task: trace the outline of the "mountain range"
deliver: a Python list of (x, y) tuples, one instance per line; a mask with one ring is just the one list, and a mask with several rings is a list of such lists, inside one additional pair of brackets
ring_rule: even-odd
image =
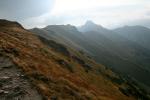
[(68, 44), (68, 46), (80, 51), (83, 51), (99, 63), (104, 65), (107, 67), (111, 68), (115, 71), (132, 79), (138, 81), (141, 85), (147, 89), (150, 85), (150, 66), (150, 62), (149, 64), (150, 56), (149, 46), (150, 34), (150, 29), (140, 26), (126, 26), (122, 28), (119, 28), (111, 30), (105, 28), (92, 22), (93, 21), (87, 21), (83, 26), (76, 28), (75, 26), (67, 25), (51, 25), (46, 27), (42, 29), (32, 29), (31, 31), (35, 33), (39, 33), (37, 34), (44, 37), (46, 36), (47, 39), (55, 39), (62, 43), (64, 42), (64, 45)]
[[(18, 22), (14, 22), (5, 20), (0, 20), (0, 97), (3, 100), (18, 100), (16, 99), (25, 100), (140, 100), (150, 100), (150, 69), (149, 64), (150, 54), (148, 42), (150, 29), (144, 27), (138, 26), (129, 26), (112, 30), (107, 29), (90, 21), (89, 21), (84, 25), (80, 27), (76, 27), (71, 25), (50, 25), (44, 28), (36, 28), (28, 30), (22, 27)], [(133, 34), (130, 36), (128, 35)]]

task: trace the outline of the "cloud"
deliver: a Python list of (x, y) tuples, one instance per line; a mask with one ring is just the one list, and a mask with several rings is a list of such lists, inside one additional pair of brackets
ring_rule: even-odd
[(55, 0), (55, 2), (54, 6), (52, 10), (44, 14), (39, 16), (26, 19), (21, 22), (27, 27), (32, 27), (36, 26), (39, 27), (43, 27), (50, 24), (68, 24), (79, 25), (84, 24), (86, 20), (92, 20), (98, 24), (100, 24), (106, 27), (116, 27), (120, 25), (127, 24), (131, 23), (130, 22), (142, 20), (150, 18), (149, 13), (149, 11), (150, 7), (148, 2), (150, 2), (150, 1), (146, 0)]
[(14, 20), (18, 21), (22, 20), (36, 16), (39, 16), (45, 13), (50, 11), (53, 7), (54, 0), (0, 0), (0, 18), (4, 18), (10, 20)]
[(55, 4), (54, 8), (52, 12), (53, 14), (57, 14), (64, 13), (70, 11), (76, 11), (91, 9), (95, 8), (96, 10), (96, 8), (111, 7), (122, 6), (127, 5), (131, 5), (140, 4), (145, 0), (56, 0), (55, 3)]

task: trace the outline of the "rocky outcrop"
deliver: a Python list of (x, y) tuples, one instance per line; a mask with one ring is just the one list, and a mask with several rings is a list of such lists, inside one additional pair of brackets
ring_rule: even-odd
[(14, 64), (13, 63), (10, 59), (6, 57), (1, 55), (0, 58), (0, 100), (42, 100), (42, 98), (36, 90), (32, 85), (28, 79), (28, 78), (24, 76), (23, 72)]

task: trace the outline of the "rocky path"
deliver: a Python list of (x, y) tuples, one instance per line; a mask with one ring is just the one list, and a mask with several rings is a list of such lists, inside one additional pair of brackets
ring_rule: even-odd
[(42, 100), (42, 97), (41, 96), (25, 77), (21, 72), (21, 70), (17, 68), (18, 67), (14, 65), (9, 58), (5, 57), (0, 55), (0, 100)]

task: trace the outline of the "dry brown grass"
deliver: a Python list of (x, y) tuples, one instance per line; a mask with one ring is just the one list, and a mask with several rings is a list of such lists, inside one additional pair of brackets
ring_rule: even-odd
[[(89, 59), (85, 57), (81, 57), (82, 55), (74, 51), (73, 50), (72, 55), (78, 56), (87, 62), (90, 63), (93, 68), (93, 70), (87, 73), (84, 69), (83, 65), (79, 63), (70, 57), (65, 56), (58, 52), (56, 52), (42, 43), (38, 38), (31, 33), (21, 28), (17, 28), (15, 27), (13, 28), (2, 28), (0, 32), (0, 52), (10, 57), (14, 62), (16, 64), (20, 67), (29, 78), (34, 85), (36, 86), (39, 91), (45, 98), (49, 100), (53, 98), (57, 98), (59, 100), (134, 100), (134, 97), (128, 97), (122, 94), (118, 89), (117, 85), (113, 84), (111, 81), (104, 77), (105, 73), (106, 73), (105, 70), (104, 66), (99, 65), (94, 62), (93, 60), (89, 60)], [(63, 60), (68, 64), (72, 65), (75, 72), (71, 72), (67, 69), (61, 66), (61, 64), (57, 63), (56, 60)], [(103, 70), (101, 74), (96, 74), (96, 70), (100, 68)], [(109, 74), (113, 76), (113, 74), (109, 69)], [(12, 51), (15, 50), (17, 51)]]

